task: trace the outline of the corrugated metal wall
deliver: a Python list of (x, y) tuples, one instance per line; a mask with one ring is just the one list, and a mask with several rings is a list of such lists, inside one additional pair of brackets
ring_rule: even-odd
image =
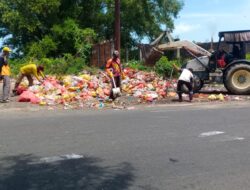
[(96, 44), (92, 47), (91, 64), (92, 65), (101, 68), (105, 67), (105, 65), (107, 61), (112, 55), (112, 53), (114, 49), (114, 42), (112, 41), (106, 41), (98, 44)]

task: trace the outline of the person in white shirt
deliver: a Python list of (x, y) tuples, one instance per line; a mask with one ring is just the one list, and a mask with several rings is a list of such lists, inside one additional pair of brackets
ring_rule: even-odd
[(178, 80), (177, 87), (177, 91), (179, 99), (179, 102), (182, 102), (182, 86), (185, 84), (189, 91), (189, 98), (190, 102), (192, 101), (193, 97), (193, 69), (189, 68), (186, 68), (182, 69), (178, 67), (175, 64), (173, 65), (175, 69), (179, 72), (181, 72), (181, 74)]

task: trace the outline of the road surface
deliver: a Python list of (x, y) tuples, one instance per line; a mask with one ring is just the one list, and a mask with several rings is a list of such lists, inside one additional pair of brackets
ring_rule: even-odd
[(59, 111), (33, 110), (24, 113), (17, 111), (5, 111), (0, 113), (0, 190), (7, 190), (237, 190), (248, 190), (250, 186), (250, 150), (249, 146), (250, 134), (250, 103), (241, 104), (195, 105), (182, 103), (174, 105), (159, 106), (148, 108), (139, 107), (133, 110), (78, 111), (74, 110)]

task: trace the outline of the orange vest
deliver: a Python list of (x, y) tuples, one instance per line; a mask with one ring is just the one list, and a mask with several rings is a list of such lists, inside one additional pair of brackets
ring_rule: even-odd
[(10, 74), (11, 74), (9, 65), (3, 65), (2, 68), (1, 75), (6, 76), (10, 76)]
[(109, 71), (107, 70), (111, 70), (111, 72), (112, 72), (114, 76), (120, 76), (121, 74), (121, 65), (119, 57), (118, 59), (117, 57), (115, 61), (112, 57), (111, 59), (108, 60), (106, 65), (106, 69), (108, 73)]

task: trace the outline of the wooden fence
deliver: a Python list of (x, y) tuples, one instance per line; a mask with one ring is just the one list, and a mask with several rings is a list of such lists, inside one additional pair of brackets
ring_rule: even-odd
[(112, 41), (106, 41), (101, 43), (95, 44), (92, 48), (91, 61), (91, 65), (94, 66), (101, 68), (104, 68), (106, 63), (109, 58), (111, 58), (113, 50), (114, 50), (114, 42)]

